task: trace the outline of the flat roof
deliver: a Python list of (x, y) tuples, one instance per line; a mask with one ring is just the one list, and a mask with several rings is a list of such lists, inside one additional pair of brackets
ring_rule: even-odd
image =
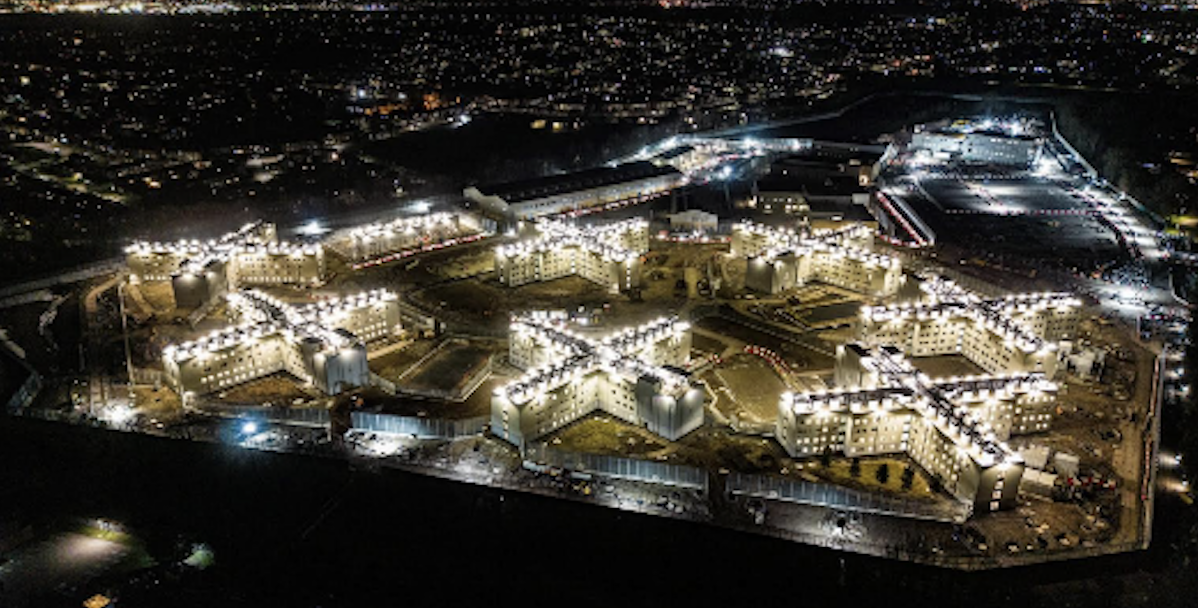
[(695, 147), (688, 145), (676, 147), (657, 155), (657, 158), (664, 160), (668, 160), (673, 159), (693, 151)]
[(830, 175), (818, 177), (784, 176), (772, 174), (757, 180), (757, 192), (802, 192), (809, 195), (816, 196), (848, 195), (868, 192), (868, 188), (860, 185), (855, 176)]
[(681, 174), (678, 170), (668, 165), (658, 166), (646, 160), (612, 167), (599, 167), (576, 172), (494, 184), (480, 185), (475, 187), (484, 195), (500, 197), (509, 203), (515, 203), (554, 196), (572, 192), (656, 177)]
[(776, 161), (775, 165), (807, 166), (812, 167), (835, 167), (846, 163), (851, 164), (855, 161), (862, 166), (878, 162), (885, 152), (863, 149), (852, 149), (844, 147), (823, 147), (815, 146), (786, 156)]

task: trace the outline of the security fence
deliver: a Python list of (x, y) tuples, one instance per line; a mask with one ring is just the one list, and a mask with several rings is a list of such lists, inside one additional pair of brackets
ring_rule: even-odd
[(826, 507), (928, 520), (963, 523), (969, 516), (972, 510), (968, 504), (957, 502), (927, 502), (887, 496), (875, 493), (859, 491), (829, 484), (762, 475), (731, 473), (726, 480), (726, 491), (735, 494)]
[(227, 417), (244, 418), (291, 425), (322, 427), (329, 426), (330, 416), (329, 410), (322, 407), (283, 408), (282, 407), (244, 406), (208, 403), (199, 404), (200, 409), (205, 412)]
[(413, 436), (419, 438), (453, 438), (477, 435), (483, 432), (489, 422), (489, 418), (484, 416), (457, 420), (400, 416), (365, 412), (352, 412), (351, 417), (351, 427), (360, 430)]
[(166, 383), (165, 373), (160, 370), (148, 368), (132, 367), (130, 371), (132, 383), (136, 385), (160, 385)]
[(605, 477), (648, 482), (679, 487), (707, 490), (707, 472), (699, 468), (681, 465), (601, 455), (570, 452), (541, 446), (530, 446), (526, 453), (526, 459), (542, 464)]

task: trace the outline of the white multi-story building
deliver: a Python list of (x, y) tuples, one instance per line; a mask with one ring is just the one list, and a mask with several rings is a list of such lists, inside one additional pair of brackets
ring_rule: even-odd
[(200, 395), (224, 389), (282, 370), (330, 394), (369, 384), (365, 343), (398, 333), (400, 329), (398, 298), (394, 293), (381, 290), (299, 306), (287, 304), (256, 290), (248, 290), (227, 295), (231, 311), (237, 315), (240, 324), (213, 333), (197, 341), (168, 346), (164, 352), (164, 366), (169, 384), (182, 395)]
[(702, 426), (706, 391), (684, 371), (690, 352), (689, 324), (674, 318), (665, 318), (602, 337), (588, 336), (568, 328), (563, 320), (542, 312), (526, 314), (513, 320), (509, 339), (511, 363), (527, 371), (523, 376), (493, 393), (491, 432), (520, 448), (595, 411), (601, 411), (673, 441)]
[(744, 221), (734, 227), (732, 239), (732, 256), (746, 258), (745, 286), (756, 291), (773, 294), (816, 280), (873, 296), (891, 295), (898, 290), (904, 280), (899, 258), (872, 252), (872, 230), (858, 223), (835, 231), (818, 231), (807, 237), (794, 231)]
[(467, 187), (463, 192), (464, 197), (478, 206), (488, 216), (505, 221), (530, 219), (538, 217), (644, 200), (672, 190), (686, 182), (683, 173), (668, 164), (659, 166), (647, 161), (640, 161), (612, 167), (602, 167), (571, 173), (507, 183)]
[(171, 280), (177, 306), (184, 308), (200, 307), (230, 290), (249, 285), (298, 284), (318, 284), (324, 275), (325, 265), (322, 247), (318, 244), (304, 245), (278, 242), (275, 225), (256, 221), (212, 241), (184, 240), (168, 243), (139, 241), (126, 248), (126, 261), (133, 279), (143, 281)]
[(357, 262), (433, 250), (460, 243), (480, 235), (481, 229), (475, 218), (463, 213), (438, 212), (425, 215), (400, 218), (391, 221), (374, 223), (340, 231), (326, 241), (328, 247), (346, 259)]
[(836, 389), (782, 396), (775, 430), (778, 441), (793, 458), (814, 457), (830, 451), (853, 456), (905, 453), (939, 481), (950, 494), (972, 504), (976, 513), (1014, 507), (1023, 470), (1022, 460), (1005, 442), (1011, 435), (1047, 430), (1057, 387), (1040, 372), (1019, 372), (960, 378), (934, 379), (916, 370), (897, 348), (887, 346), (871, 350), (854, 343), (837, 349)]
[(858, 336), (865, 345), (894, 345), (913, 356), (961, 354), (986, 371), (1042, 372), (1051, 377), (1055, 375), (1059, 356), (1057, 342), (1075, 335), (1081, 301), (1068, 293), (1038, 293), (1009, 295), (997, 298), (984, 298), (938, 276), (920, 285), (928, 293), (925, 301), (884, 306), (866, 306), (862, 308)]
[[(1043, 143), (1040, 138), (1027, 134), (1024, 129), (1004, 129), (986, 121), (979, 123), (966, 121), (944, 128), (927, 128), (922, 125), (917, 126), (909, 148), (916, 151), (924, 150), (936, 159), (1026, 167), (1035, 162), (1039, 157)], [(1022, 124), (1015, 122), (1011, 126)]]
[(614, 293), (640, 286), (641, 257), (649, 248), (648, 225), (647, 220), (636, 218), (608, 224), (582, 227), (558, 221), (543, 220), (536, 225), (539, 234), (536, 238), (496, 248), (495, 270), (500, 282), (511, 287), (576, 275), (608, 287)]

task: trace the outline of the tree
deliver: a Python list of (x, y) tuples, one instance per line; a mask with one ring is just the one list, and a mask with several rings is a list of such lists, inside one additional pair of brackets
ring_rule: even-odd
[(861, 467), (860, 462), (858, 458), (853, 458), (851, 461), (849, 471), (850, 475), (854, 478), (860, 477), (861, 472)]
[(821, 467), (825, 468), (829, 468), (831, 464), (831, 458), (832, 454), (830, 448), (825, 448), (820, 455), (819, 460)]
[(902, 488), (904, 490), (911, 490), (915, 476), (915, 471), (913, 467), (908, 464), (904, 469), (901, 476)]
[(878, 467), (875, 472), (875, 477), (879, 484), (885, 485), (888, 482), (890, 474), (888, 464), (884, 463)]

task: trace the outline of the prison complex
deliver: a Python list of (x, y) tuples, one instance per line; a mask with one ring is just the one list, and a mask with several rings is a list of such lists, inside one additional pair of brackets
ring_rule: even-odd
[(378, 290), (301, 306), (286, 304), (254, 289), (228, 294), (229, 304), (239, 323), (235, 326), (219, 330), (197, 341), (168, 346), (163, 353), (167, 382), (182, 395), (200, 395), (224, 389), (278, 372), (286, 372), (330, 395), (369, 384), (365, 342), (397, 334), (400, 330), (398, 298), (394, 293)]
[(703, 424), (706, 391), (685, 370), (691, 345), (689, 325), (675, 318), (663, 318), (600, 338), (578, 333), (566, 326), (564, 320), (539, 311), (518, 317), (512, 321), (509, 339), (510, 363), (527, 371), (520, 378), (496, 390), (492, 396), (491, 429), (496, 436), (520, 447), (599, 410), (670, 440), (676, 440)]

